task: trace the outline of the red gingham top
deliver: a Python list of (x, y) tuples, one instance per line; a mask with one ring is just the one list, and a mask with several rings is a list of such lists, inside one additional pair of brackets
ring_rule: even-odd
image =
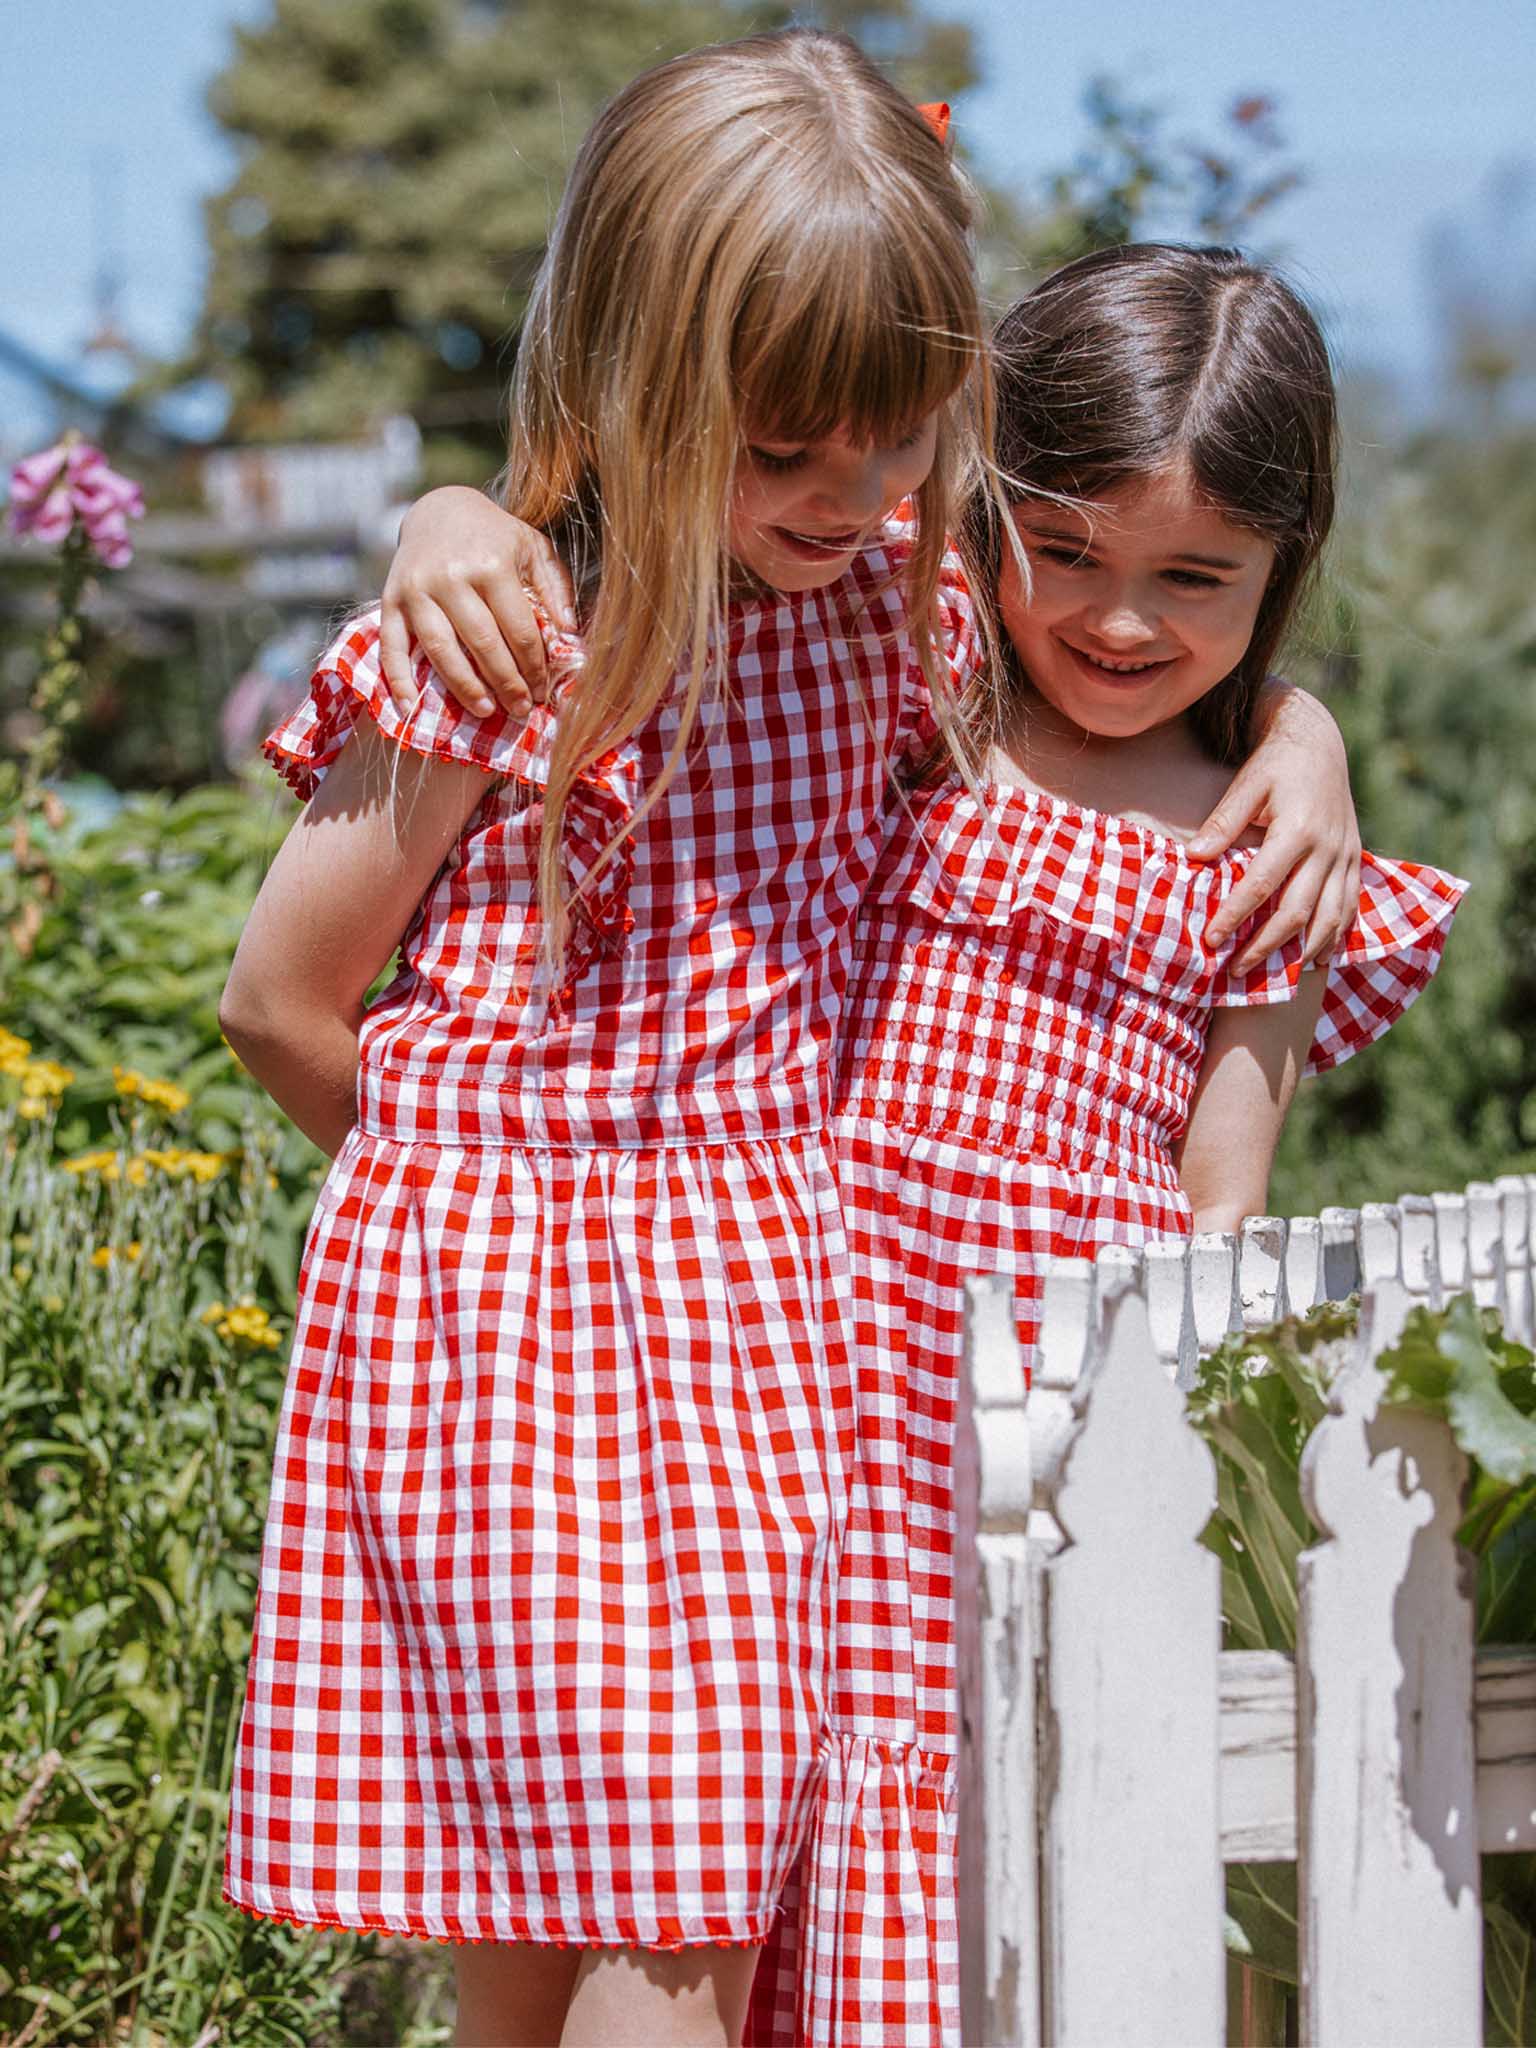
[[(1204, 937), (1211, 918), (1256, 856), (1252, 848), (1200, 863), (1172, 836), (1017, 786), (991, 787), (985, 810), (953, 783), (925, 794), (894, 824), (859, 918), (859, 968), (844, 1028), (837, 1113), (945, 1138), (984, 1155), (1030, 1158), (1071, 1171), (1113, 1173), (1176, 1189), (1172, 1151), (1183, 1131), (1201, 1066), (1211, 1010), (1290, 1001), (1303, 973), (1300, 935), (1242, 975), (1231, 964), (1267, 911), (1215, 948)], [(1434, 972), (1465, 884), (1432, 868), (1365, 855), (1358, 915), (1331, 964), (1307, 1074), (1322, 1073), (1371, 1043), (1409, 1006)]]
[[(732, 702), (706, 707), (688, 755), (662, 797), (585, 892), (579, 886), (659, 776), (679, 726), (675, 702), (588, 771), (569, 800), (563, 829), (568, 887), (575, 914), (563, 992), (549, 1005), (537, 985), (536, 861), (541, 802), (559, 700), (581, 670), (579, 643), (545, 630), (558, 688), (522, 728), (498, 710), (481, 720), (464, 713), (420, 660), (421, 700), (408, 716), (396, 711), (380, 673), (374, 618), (361, 620), (320, 663), (310, 697), (267, 741), (267, 754), (302, 798), (311, 794), (362, 713), (405, 748), (479, 765), (493, 781), (403, 937), (398, 976), (370, 1005), (361, 1034), (360, 1124), (370, 1132), (426, 1142), (639, 1145), (769, 1134), (819, 1125), (830, 1095), (830, 1055), (848, 970), (853, 915), (874, 869), (891, 766), (932, 737), (932, 712), (894, 576), (905, 544), (894, 523), (889, 547), (867, 551), (835, 586), (799, 598), (733, 606), (724, 661)], [(951, 557), (941, 591), (952, 669), (962, 683), (974, 658), (965, 580)]]

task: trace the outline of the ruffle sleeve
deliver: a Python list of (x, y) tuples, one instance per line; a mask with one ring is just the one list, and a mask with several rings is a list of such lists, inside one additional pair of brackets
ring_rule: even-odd
[[(991, 787), (984, 807), (953, 785), (910, 801), (906, 821), (897, 820), (868, 896), (873, 915), (910, 906), (940, 922), (996, 932), (1042, 928), (1065, 944), (1092, 940), (1104, 946), (1103, 970), (1154, 997), (1202, 1008), (1255, 1006), (1291, 1000), (1304, 970), (1300, 936), (1240, 975), (1231, 964), (1269, 912), (1268, 906), (1218, 944), (1206, 938), (1214, 914), (1256, 856), (1251, 848), (1200, 863), (1173, 837), (1033, 791)], [(1332, 962), (1307, 1072), (1324, 1072), (1371, 1043), (1402, 1015), (1434, 974), (1466, 883), (1434, 868), (1367, 854), (1363, 862), (1359, 912)]]
[[(354, 620), (319, 659), (305, 700), (267, 737), (263, 749), (268, 760), (302, 801), (309, 801), (356, 727), (360, 716), (367, 716), (386, 738), (414, 753), (477, 767), (489, 776), (525, 778), (524, 770), (544, 741), (540, 710), (525, 722), (497, 706), (481, 717), (458, 705), (419, 649), (413, 655), (413, 677), (419, 692), (414, 706), (404, 713), (396, 706), (383, 675), (379, 639), (379, 614), (375, 609)], [(559, 634), (541, 617), (540, 622), (558, 697), (581, 667), (581, 647), (571, 636)]]
[[(1390, 859), (1367, 852), (1363, 857), (1358, 915), (1329, 962), (1322, 1008), (1306, 1068), (1309, 1076), (1330, 1070), (1374, 1042), (1404, 1014), (1437, 971), (1453, 919), (1468, 885), (1458, 877), (1421, 864)], [(1229, 964), (1243, 942), (1241, 932), (1227, 952), (1211, 994), (1212, 1007), (1244, 1006), (1291, 999), (1303, 973), (1300, 937), (1242, 974)]]
[[(382, 672), (376, 610), (356, 619), (320, 658), (304, 701), (266, 737), (264, 755), (302, 801), (310, 800), (362, 718), (370, 720), (385, 737), (413, 753), (477, 767), (489, 778), (522, 784), (533, 801), (546, 789), (560, 706), (580, 674), (584, 657), (580, 640), (559, 630), (535, 607), (550, 664), (550, 699), (521, 721), (497, 706), (482, 717), (459, 706), (419, 650), (412, 664), (419, 695), (409, 712), (397, 709)], [(638, 799), (638, 768), (633, 748), (617, 747), (584, 769), (564, 808), (562, 840), (572, 927), (567, 947), (563, 996), (602, 948), (620, 943), (634, 925), (629, 898), (633, 867), (631, 828)]]

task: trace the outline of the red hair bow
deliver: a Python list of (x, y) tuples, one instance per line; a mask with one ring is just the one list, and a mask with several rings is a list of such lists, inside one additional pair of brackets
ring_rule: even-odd
[(928, 124), (942, 144), (947, 144), (950, 124), (950, 107), (947, 102), (918, 104), (916, 110)]

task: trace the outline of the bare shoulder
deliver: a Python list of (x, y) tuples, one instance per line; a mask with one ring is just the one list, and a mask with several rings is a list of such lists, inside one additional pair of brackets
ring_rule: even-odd
[[(1211, 760), (1190, 735), (1167, 728), (1146, 737), (1148, 745), (1133, 740), (1116, 749), (1103, 801), (1098, 807), (1181, 841), (1191, 839), (1225, 795), (1234, 778), (1235, 769)], [(1234, 843), (1241, 846), (1260, 844), (1262, 834), (1248, 830)]]

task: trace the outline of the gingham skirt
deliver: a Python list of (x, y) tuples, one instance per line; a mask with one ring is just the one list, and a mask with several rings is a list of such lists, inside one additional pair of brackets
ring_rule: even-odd
[(833, 1584), (853, 1457), (847, 1253), (828, 1140), (820, 1133), (660, 1151), (530, 1151), (407, 1145), (357, 1131), (334, 1163), (311, 1224), (267, 1525), (249, 1679), (234, 1778), (225, 1897), (266, 1916), (451, 1939), (657, 1946), (763, 1940), (801, 1852), (828, 1752), (826, 1705)]
[(839, 1168), (858, 1298), (856, 1330), (859, 1442), (839, 1584), (829, 1766), (818, 1781), (808, 1845), (758, 1971), (747, 2038), (753, 2048), (917, 2048), (959, 2043), (959, 1947), (956, 1911), (958, 1733), (955, 1698), (953, 1451), (966, 1277), (990, 1272), (1010, 1275), (1026, 1358), (1037, 1342), (1043, 1259), (1188, 1234), (1189, 1206), (1179, 1189), (1109, 1173), (1075, 1173), (1037, 1160), (986, 1158), (967, 1145), (849, 1115), (838, 1120)]

